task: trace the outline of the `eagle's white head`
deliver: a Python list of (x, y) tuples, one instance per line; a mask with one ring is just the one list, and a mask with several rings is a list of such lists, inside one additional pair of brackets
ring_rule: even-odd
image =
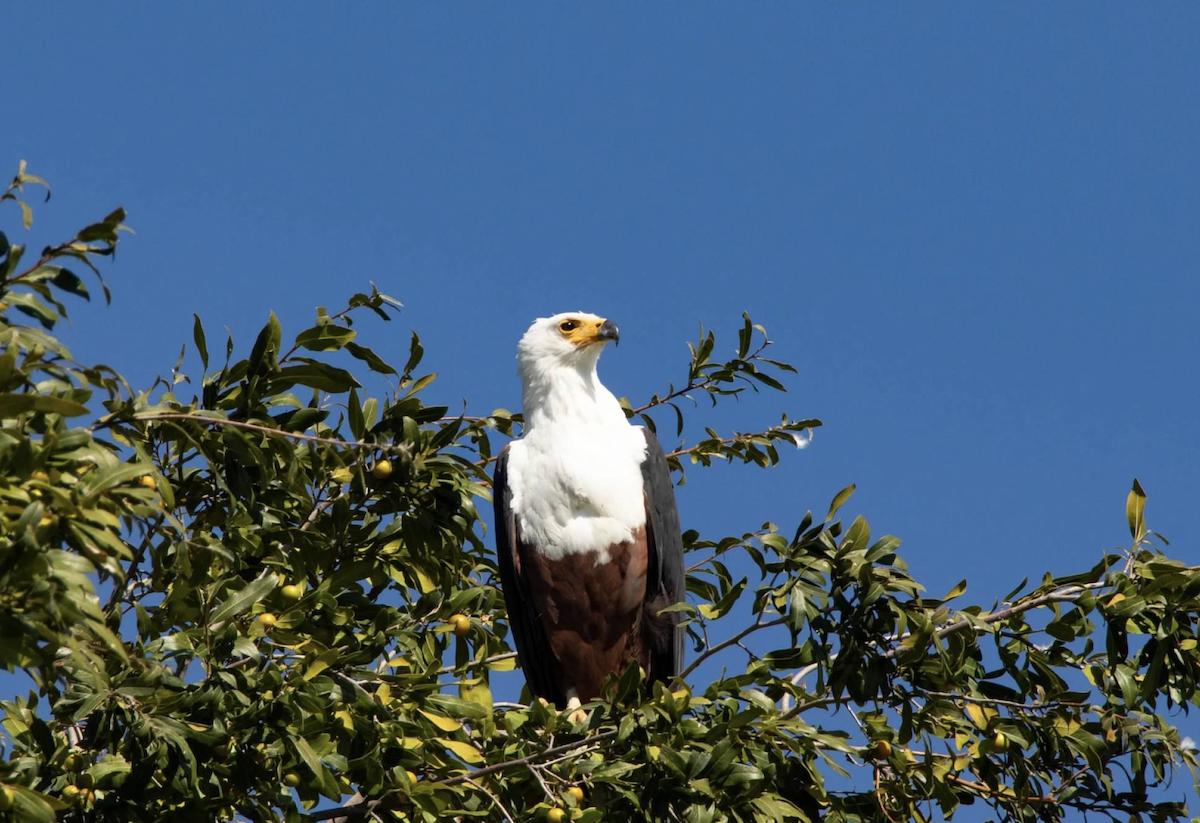
[(557, 417), (567, 414), (589, 416), (587, 406), (598, 402), (606, 408), (615, 401), (599, 382), (596, 372), (597, 362), (605, 343), (619, 341), (619, 330), (612, 321), (585, 312), (569, 312), (535, 320), (518, 343), (518, 370), (523, 386), (523, 411), (527, 427), (539, 423), (539, 414)]
[(534, 376), (538, 372), (563, 368), (593, 368), (605, 343), (619, 341), (619, 330), (613, 322), (589, 313), (569, 312), (535, 320), (520, 340), (518, 347), (518, 371), (523, 379)]

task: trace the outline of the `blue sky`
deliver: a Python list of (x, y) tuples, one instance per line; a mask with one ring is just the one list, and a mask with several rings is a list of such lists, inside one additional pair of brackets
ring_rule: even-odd
[(1173, 540), (1177, 556), (1195, 558), (1192, 515), (1200, 495), (1199, 279), (1200, 265), (1200, 5), (1087, 4), (557, 4), (120, 6), (18, 4), (5, 10), (6, 121), (0, 132), (0, 173), (24, 159), (54, 186), (54, 200), (37, 208), (32, 243), (57, 241), (119, 203), (135, 231), (107, 271), (114, 305), (78, 308), (66, 337), (81, 360), (112, 364), (141, 386), (170, 370), (198, 312), (215, 340), (227, 325), (245, 351), (271, 309), (293, 333), (306, 327), (317, 305), (336, 307), (371, 281), (407, 305), (398, 322), (361, 324), (366, 344), (402, 362), (410, 328), (419, 331), (438, 379), (427, 395), (480, 412), (520, 406), (514, 344), (533, 317), (582, 308), (618, 321), (623, 345), (605, 354), (600, 373), (613, 391), (638, 401), (682, 378), (698, 322), (718, 331), (718, 355), (731, 353), (743, 309), (771, 332), (775, 356), (801, 368), (787, 395), (766, 395), (691, 417), (698, 424), (753, 429), (776, 423), (782, 411), (826, 421), (812, 445), (769, 473), (741, 466), (693, 474), (678, 496), (684, 524), (716, 539), (777, 521), (789, 533), (807, 508), (822, 514), (837, 489), (859, 484), (845, 514), (865, 513), (876, 533), (896, 533), (913, 572), (936, 596), (968, 577), (967, 601), (989, 604), (1026, 576), (1081, 571), (1127, 538), (1122, 503), (1135, 475), (1149, 492), (1147, 523)]

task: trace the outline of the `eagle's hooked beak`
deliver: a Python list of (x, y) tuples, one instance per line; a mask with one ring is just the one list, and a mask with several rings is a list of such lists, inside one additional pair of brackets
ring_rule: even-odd
[(615, 345), (619, 345), (619, 329), (616, 324), (609, 320), (604, 320), (600, 326), (596, 334), (596, 339), (600, 341), (613, 341)]

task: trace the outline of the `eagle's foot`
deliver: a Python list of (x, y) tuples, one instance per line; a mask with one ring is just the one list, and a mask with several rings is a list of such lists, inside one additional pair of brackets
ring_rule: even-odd
[(585, 722), (588, 717), (588, 713), (581, 708), (581, 701), (576, 697), (570, 697), (566, 707), (569, 722), (573, 724), (577, 724)]

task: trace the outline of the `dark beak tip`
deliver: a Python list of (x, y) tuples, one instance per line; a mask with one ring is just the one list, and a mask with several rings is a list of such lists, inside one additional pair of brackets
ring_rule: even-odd
[(600, 328), (600, 338), (613, 341), (615, 345), (619, 345), (620, 334), (619, 329), (616, 324), (609, 321), (605, 321)]

